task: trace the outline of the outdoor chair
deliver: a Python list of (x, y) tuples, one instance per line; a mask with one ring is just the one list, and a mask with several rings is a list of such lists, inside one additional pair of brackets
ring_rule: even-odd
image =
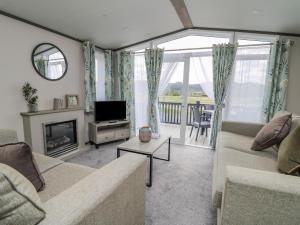
[(193, 118), (192, 127), (190, 133), (190, 138), (192, 134), (194, 128), (197, 128), (196, 140), (197, 142), (200, 130), (201, 128), (201, 135), (203, 135), (205, 131), (205, 135), (207, 138), (208, 134), (208, 128), (211, 128), (211, 114), (209, 113), (204, 113), (200, 112), (200, 111), (199, 107), (192, 107), (193, 113)]

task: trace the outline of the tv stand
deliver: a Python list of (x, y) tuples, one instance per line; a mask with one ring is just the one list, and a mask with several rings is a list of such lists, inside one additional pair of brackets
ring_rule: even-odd
[(130, 122), (127, 120), (123, 120), (121, 121), (115, 121), (97, 122), (99, 123), (93, 122), (89, 122), (89, 138), (90, 142), (96, 146), (96, 148), (98, 148), (100, 144), (124, 139), (128, 139), (130, 136)]
[(111, 120), (113, 121), (109, 121), (109, 123), (117, 123), (119, 121), (117, 120)]

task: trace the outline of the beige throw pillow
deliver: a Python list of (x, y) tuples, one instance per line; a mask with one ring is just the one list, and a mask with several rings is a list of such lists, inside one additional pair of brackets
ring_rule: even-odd
[(34, 186), (24, 176), (14, 169), (4, 164), (0, 164), (0, 224), (11, 225), (35, 225), (45, 218), (45, 212), (40, 206), (40, 199), (36, 191)]
[(274, 146), (272, 145), (276, 145), (280, 144), (283, 139), (287, 136), (290, 130), (292, 121), (291, 114), (290, 114), (274, 118), (261, 129), (256, 136), (251, 148), (253, 150), (259, 151)]
[(290, 132), (290, 134), (281, 142), (278, 153), (278, 168), (281, 172), (289, 174), (293, 174), (298, 171), (299, 171), (300, 167), (300, 126), (298, 126)]

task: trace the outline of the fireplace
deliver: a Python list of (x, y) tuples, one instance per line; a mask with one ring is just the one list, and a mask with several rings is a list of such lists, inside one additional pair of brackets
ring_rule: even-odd
[(45, 124), (43, 124), (44, 136), (44, 144), (45, 154), (49, 156), (56, 157), (67, 153), (75, 150), (78, 148), (77, 131), (77, 120), (68, 120), (70, 121), (57, 122), (53, 122)]

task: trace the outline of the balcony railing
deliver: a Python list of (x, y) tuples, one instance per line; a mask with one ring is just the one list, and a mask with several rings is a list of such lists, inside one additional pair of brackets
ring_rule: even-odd
[[(159, 101), (158, 106), (160, 121), (162, 123), (177, 124), (181, 124), (181, 111), (182, 105), (181, 103), (169, 102), (160, 102)], [(212, 106), (214, 105), (206, 104), (188, 104), (187, 109), (186, 121), (186, 125), (192, 125), (193, 119), (193, 112), (192, 107), (197, 105), (201, 111), (208, 108), (208, 106), (214, 107)]]

